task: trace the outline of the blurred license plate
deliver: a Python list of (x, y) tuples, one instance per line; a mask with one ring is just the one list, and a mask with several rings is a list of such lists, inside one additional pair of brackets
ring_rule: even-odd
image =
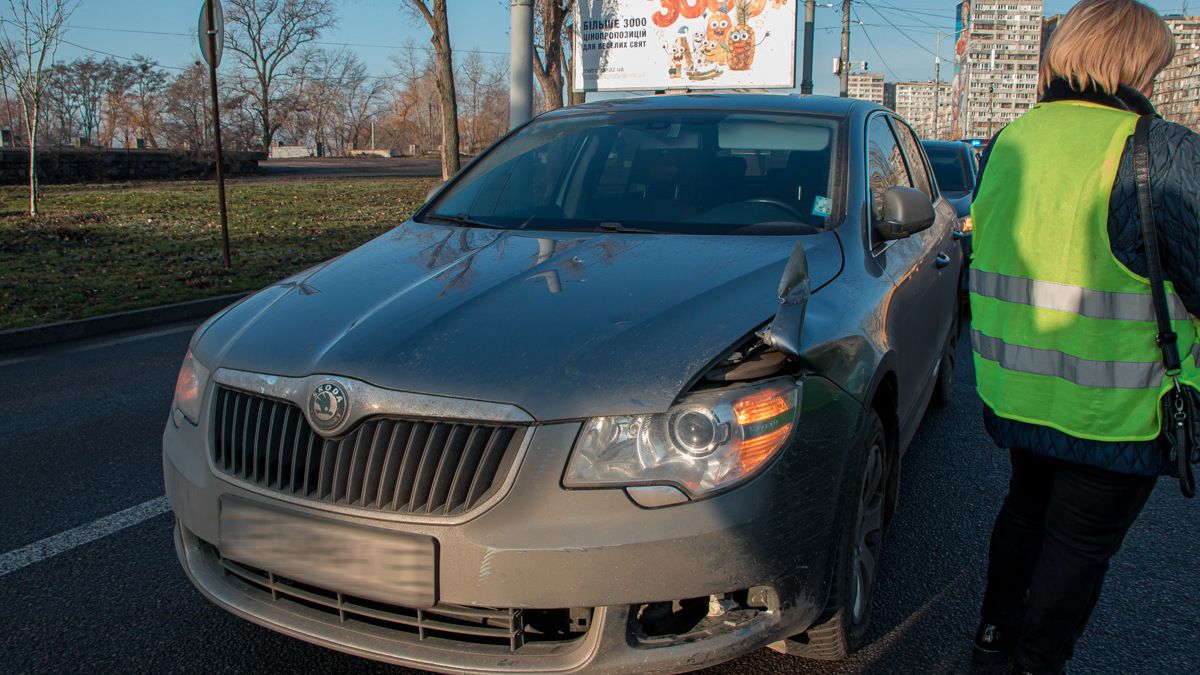
[(261, 506), (237, 499), (226, 498), (221, 501), (219, 540), (222, 556), (296, 581), (362, 598), (417, 608), (428, 608), (436, 604), (436, 542), (430, 537), (350, 525)]

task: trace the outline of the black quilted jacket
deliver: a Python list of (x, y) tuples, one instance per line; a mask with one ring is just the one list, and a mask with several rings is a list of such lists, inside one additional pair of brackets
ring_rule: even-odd
[[(1150, 127), (1150, 146), (1152, 161), (1151, 184), (1165, 277), (1172, 282), (1191, 314), (1200, 316), (1200, 135), (1180, 125), (1157, 119)], [(1078, 438), (1048, 427), (1001, 418), (985, 405), (984, 420), (986, 429), (1000, 447), (1021, 449), (1056, 458), (1095, 466), (1123, 473), (1145, 475), (1174, 475), (1175, 470), (1159, 441), (1110, 443)], [(1109, 209), (1108, 232), (1114, 256), (1136, 274), (1148, 276), (1141, 231), (1129, 142), (1125, 149), (1114, 184)], [(1048, 88), (1041, 101), (1083, 100), (1143, 114), (1154, 113), (1152, 104), (1139, 92), (1123, 86), (1114, 97), (1095, 91), (1076, 92), (1065, 81), (1055, 81)]]

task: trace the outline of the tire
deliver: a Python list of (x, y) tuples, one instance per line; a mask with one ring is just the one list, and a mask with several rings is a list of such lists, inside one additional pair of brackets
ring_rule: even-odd
[(843, 496), (841, 512), (853, 516), (842, 520), (835, 550), (837, 556), (828, 603), (823, 613), (806, 632), (789, 640), (788, 651), (804, 658), (831, 661), (844, 659), (863, 645), (873, 612), (873, 594), (878, 574), (886, 510), (889, 460), (884, 428), (877, 414), (869, 409), (865, 423), (865, 432), (859, 449), (857, 470), (849, 474), (850, 478)]
[(940, 360), (935, 388), (932, 394), (931, 403), (937, 407), (946, 407), (953, 399), (958, 340), (961, 329), (961, 319), (956, 318), (950, 334), (947, 338)]

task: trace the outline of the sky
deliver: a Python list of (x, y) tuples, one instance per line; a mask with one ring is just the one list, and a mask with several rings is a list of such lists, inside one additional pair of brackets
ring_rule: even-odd
[[(81, 0), (57, 57), (62, 62), (89, 54), (127, 58), (139, 54), (151, 57), (164, 66), (181, 68), (195, 61), (199, 55), (195, 32), (201, 0)], [(852, 0), (851, 61), (867, 61), (871, 72), (882, 72), (888, 81), (932, 79), (935, 45), (939, 45), (944, 67), (951, 59), (953, 41), (937, 31), (953, 31), (955, 2), (931, 0)], [(338, 48), (343, 42), (363, 60), (374, 75), (387, 75), (393, 68), (389, 57), (408, 43), (428, 48), (428, 30), (423, 21), (401, 10), (407, 0), (336, 0), (338, 24), (323, 35), (319, 47)], [(452, 47), (459, 53), (475, 49), (500, 59), (508, 50), (508, 0), (449, 0)], [(841, 23), (840, 2), (827, 0), (817, 5), (814, 67), (815, 93), (837, 95), (837, 79), (831, 72), (832, 59), (838, 55)], [(1185, 8), (1183, 0), (1150, 0), (1148, 4), (1163, 13), (1179, 13)], [(1044, 0), (1044, 15), (1066, 12), (1076, 2), (1072, 0)], [(948, 66), (941, 69), (941, 78), (947, 81), (953, 76)], [(1192, 13), (1200, 14), (1200, 0), (1193, 2)], [(10, 11), (5, 3), (0, 16), (6, 16)], [(803, 0), (786, 0), (798, 3), (803, 14)]]

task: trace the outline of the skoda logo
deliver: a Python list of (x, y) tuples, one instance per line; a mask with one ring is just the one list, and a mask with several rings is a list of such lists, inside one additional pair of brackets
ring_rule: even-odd
[(344, 419), (348, 408), (348, 401), (345, 393), (341, 386), (334, 382), (323, 382), (316, 386), (309, 399), (309, 417), (314, 426), (321, 430), (326, 431), (336, 428)]

